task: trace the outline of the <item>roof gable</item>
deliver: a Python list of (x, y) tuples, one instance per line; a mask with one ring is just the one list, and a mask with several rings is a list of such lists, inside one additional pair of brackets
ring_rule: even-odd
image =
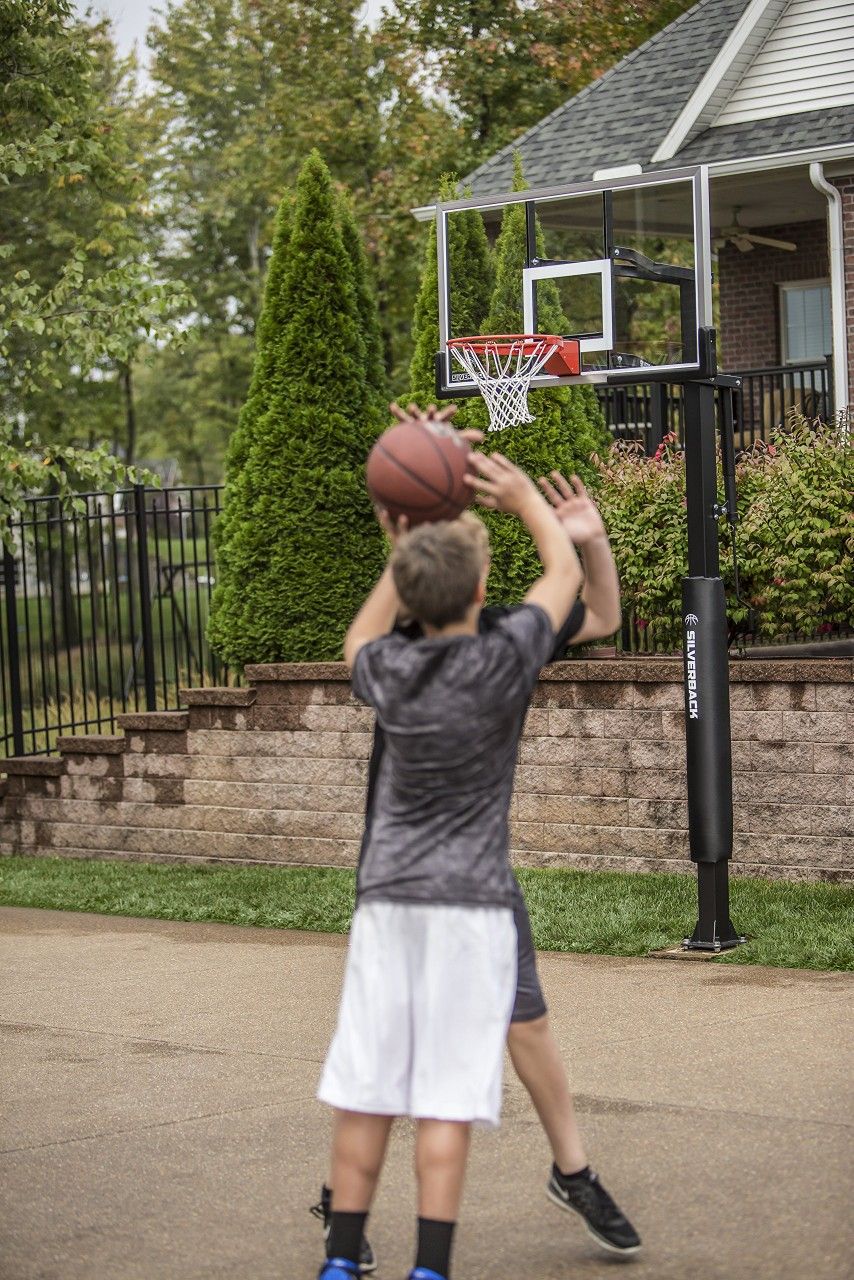
[(722, 104), (737, 85), (745, 71), (749, 70), (754, 57), (787, 7), (787, 0), (750, 0), (731, 32), (652, 157), (654, 164), (670, 160), (691, 140), (714, 122)]
[(715, 125), (724, 126), (803, 112), (854, 104), (854, 0), (790, 0), (756, 56), (714, 121)]

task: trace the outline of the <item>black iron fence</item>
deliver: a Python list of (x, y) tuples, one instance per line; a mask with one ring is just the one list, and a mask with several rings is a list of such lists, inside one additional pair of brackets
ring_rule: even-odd
[(16, 551), (3, 550), (3, 612), (0, 621), (0, 755), (50, 751), (59, 735), (113, 731), (118, 712), (177, 708), (179, 690), (189, 685), (233, 683), (236, 677), (211, 652), (204, 636), (215, 572), (211, 530), (221, 502), (222, 486), (199, 486), (154, 490), (139, 486), (112, 494), (80, 494), (84, 511), (64, 513), (55, 497), (28, 498), (11, 522)]
[[(761, 440), (767, 441), (786, 423), (793, 412), (799, 412), (808, 418), (830, 419), (834, 412), (832, 359), (796, 365), (774, 366), (737, 372), (731, 375), (741, 380), (734, 396), (734, 440), (736, 449), (742, 450)], [(608, 386), (597, 388), (606, 423), (615, 440), (642, 442), (647, 453), (652, 454), (665, 434), (673, 432), (681, 439), (683, 431), (682, 388), (661, 383), (641, 384), (626, 387)]]

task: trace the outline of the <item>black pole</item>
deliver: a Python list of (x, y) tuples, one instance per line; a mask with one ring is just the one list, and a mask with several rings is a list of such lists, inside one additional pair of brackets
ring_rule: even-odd
[(647, 454), (653, 457), (668, 432), (668, 403), (671, 392), (668, 383), (650, 383), (650, 429), (647, 444)]
[(9, 685), (11, 709), (13, 748), (16, 757), (24, 754), (24, 739), (22, 693), (20, 673), (20, 652), (19, 647), (16, 590), (16, 568), (14, 556), (4, 542), (3, 551), (3, 575), (9, 663)]
[(138, 484), (134, 486), (134, 508), (136, 532), (139, 585), (140, 619), (146, 708), (149, 712), (156, 710), (155, 668), (153, 634), (151, 616), (151, 600), (144, 485)]
[(699, 919), (693, 935), (684, 942), (685, 948), (719, 951), (744, 941), (735, 931), (729, 916), (728, 864), (732, 854), (733, 821), (732, 800), (732, 764), (727, 633), (725, 595), (719, 570), (718, 521), (720, 513), (717, 500), (715, 384), (711, 381), (687, 383), (684, 388), (688, 573), (683, 582), (683, 647), (690, 856), (698, 865)]

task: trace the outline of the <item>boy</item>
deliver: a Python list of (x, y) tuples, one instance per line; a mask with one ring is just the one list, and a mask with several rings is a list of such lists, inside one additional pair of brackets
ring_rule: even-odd
[[(548, 1183), (548, 1195), (556, 1205), (581, 1216), (591, 1237), (606, 1251), (624, 1257), (637, 1253), (641, 1243), (637, 1232), (590, 1169), (558, 1045), (551, 1030), (537, 968), (531, 928), (524, 897), (514, 877), (514, 917), (517, 930), (517, 987), (508, 1036), (508, 1047), (514, 1069), (530, 1095), (552, 1148), (553, 1163)], [(582, 558), (585, 580), (583, 589), (557, 634), (552, 660), (562, 659), (567, 644), (579, 644), (615, 633), (620, 624), (619, 583), (604, 524), (599, 513), (576, 476), (571, 483), (554, 471), (551, 481), (539, 480), (563, 527)], [(376, 783), (384, 750), (382, 726), (377, 724), (369, 771), (365, 823), (369, 829)], [(392, 411), (399, 420), (448, 420), (455, 411), (455, 405), (438, 412), (432, 405), (425, 412), (410, 404), (406, 410), (392, 404)], [(311, 1210), (329, 1230), (332, 1176), (322, 1189), (320, 1202)], [(478, 625), (484, 633), (509, 613), (508, 606), (492, 606), (481, 611)], [(376, 1270), (376, 1260), (367, 1239), (361, 1240), (361, 1270), (363, 1274)], [(481, 432), (462, 432), (473, 443), (483, 438)], [(417, 626), (401, 629), (410, 639), (419, 633)]]
[[(513, 917), (514, 883), (509, 864), (508, 816), (518, 740), (536, 680), (582, 582), (578, 558), (551, 509), (528, 477), (500, 455), (475, 455), (480, 502), (524, 519), (538, 549), (544, 572), (527, 594), (524, 605), (482, 636), (477, 629), (489, 565), (485, 529), (472, 519), (422, 527), (397, 540), (389, 565), (346, 634), (345, 651), (356, 695), (375, 707), (386, 744), (366, 839), (337, 1031), (325, 1065), (318, 1096), (336, 1108), (332, 1169), (334, 1192), (323, 1280), (358, 1277), (362, 1234), (395, 1114), (417, 1119), (416, 1167), (419, 1189), (418, 1254), (410, 1280), (449, 1280), (451, 1245), (462, 1189), (471, 1123), (498, 1124), (504, 1044), (515, 993), (517, 944)], [(391, 632), (401, 606), (419, 622), (424, 638), (411, 642)]]

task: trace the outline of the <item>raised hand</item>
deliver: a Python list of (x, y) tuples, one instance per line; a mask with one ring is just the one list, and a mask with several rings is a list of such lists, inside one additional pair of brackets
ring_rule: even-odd
[(523, 471), (503, 455), (497, 452), (489, 455), (474, 451), (471, 456), (471, 473), (465, 477), (466, 482), (477, 490), (477, 501), (487, 507), (518, 515), (522, 514), (533, 498), (535, 505), (542, 502), (532, 481)]
[(394, 520), (386, 509), (381, 507), (376, 507), (375, 511), (379, 522), (393, 548), (399, 540), (409, 530), (409, 519), (405, 514)]
[[(422, 424), (433, 423), (441, 423), (450, 425), (451, 420), (458, 410), (458, 405), (450, 404), (439, 410), (435, 404), (431, 404), (423, 411), (415, 402), (411, 403), (404, 409), (396, 402), (392, 402), (389, 407), (392, 414), (400, 423), (413, 422)], [(484, 433), (476, 429), (461, 429), (458, 434), (472, 444), (483, 442)]]
[(545, 496), (552, 505), (558, 518), (572, 542), (577, 546), (582, 546), (601, 536), (607, 536), (605, 526), (600, 513), (578, 475), (573, 475), (570, 482), (557, 470), (551, 472), (551, 479), (540, 477), (538, 482)]

